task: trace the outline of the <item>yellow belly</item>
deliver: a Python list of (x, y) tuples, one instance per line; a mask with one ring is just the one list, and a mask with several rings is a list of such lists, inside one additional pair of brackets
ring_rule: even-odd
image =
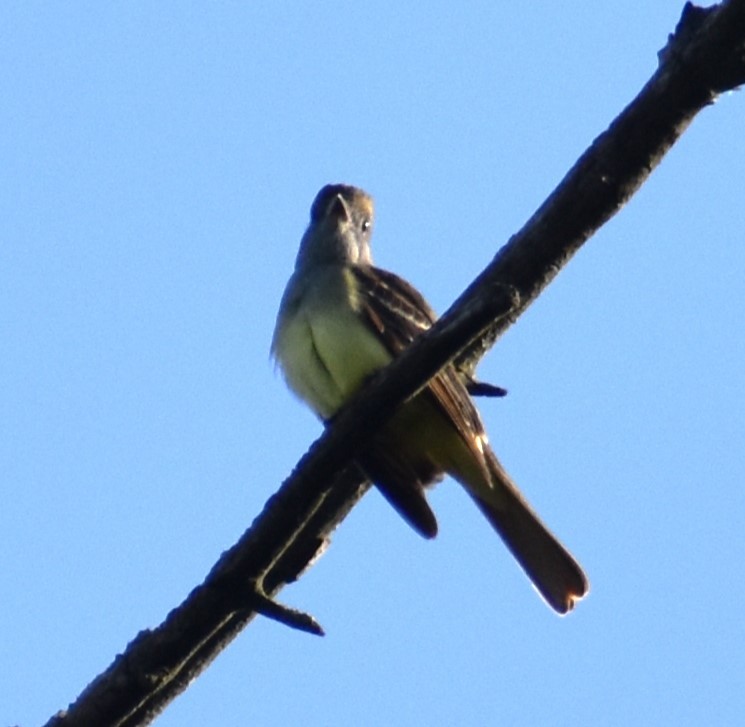
[(289, 309), (275, 334), (273, 351), (290, 388), (324, 419), (331, 417), (371, 374), (389, 362), (391, 357), (387, 350), (355, 309), (355, 296), (349, 294), (350, 278), (340, 269), (314, 279), (312, 286), (306, 285), (299, 290), (289, 289), (296, 294), (288, 304)]

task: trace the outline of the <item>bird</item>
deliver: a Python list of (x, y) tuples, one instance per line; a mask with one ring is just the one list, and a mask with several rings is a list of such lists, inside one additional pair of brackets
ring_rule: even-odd
[[(328, 184), (319, 191), (311, 205), (310, 221), (300, 243), (294, 269), (282, 296), (270, 351), (289, 388), (326, 424), (375, 372), (386, 366), (436, 321), (437, 316), (421, 294), (406, 280), (373, 264), (371, 246), (374, 212), (373, 198), (360, 188), (345, 184)], [(358, 464), (392, 506), (423, 536), (430, 539), (438, 533), (438, 522), (426, 498), (426, 488), (448, 475), (461, 484), (506, 545), (546, 603), (559, 614), (566, 614), (589, 592), (589, 583), (581, 566), (538, 517), (492, 451), (483, 422), (468, 392), (480, 387), (449, 363), (418, 393), (401, 405), (357, 457)], [(504, 393), (495, 386), (491, 392)]]

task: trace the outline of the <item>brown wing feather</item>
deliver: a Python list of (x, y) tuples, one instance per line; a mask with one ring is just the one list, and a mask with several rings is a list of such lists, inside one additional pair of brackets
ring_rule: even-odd
[[(382, 340), (392, 355), (397, 356), (436, 321), (436, 314), (417, 290), (403, 279), (392, 273), (370, 266), (358, 266), (353, 269), (359, 283), (361, 312), (378, 331)], [(452, 424), (475, 457), (485, 467), (482, 450), (478, 447), (476, 437), (484, 435), (484, 427), (463, 383), (452, 365), (448, 365), (432, 379), (423, 395), (428, 396)]]
[[(403, 279), (390, 272), (370, 266), (360, 266), (353, 269), (361, 284), (359, 288), (362, 300), (362, 311), (370, 323), (377, 328), (385, 345), (394, 356), (408, 347), (415, 338), (431, 327), (438, 317), (417, 290)], [(431, 381), (429, 387), (441, 409), (457, 428), (462, 436), (470, 445), (475, 435), (484, 435), (484, 428), (477, 411), (471, 401), (466, 387), (452, 365), (448, 365)]]
[(432, 326), (437, 316), (418, 291), (403, 279), (390, 272), (370, 266), (356, 266), (352, 269), (359, 283), (358, 288), (363, 313), (379, 332), (382, 340), (394, 356), (399, 354), (419, 335)]

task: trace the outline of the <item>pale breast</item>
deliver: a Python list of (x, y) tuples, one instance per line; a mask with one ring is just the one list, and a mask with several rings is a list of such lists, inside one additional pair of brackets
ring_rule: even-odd
[(357, 314), (353, 289), (354, 279), (343, 269), (337, 267), (319, 271), (311, 277), (289, 282), (273, 345), (273, 352), (291, 389), (304, 400), (323, 418), (328, 418), (334, 414), (351, 394), (355, 392), (369, 375), (389, 362), (391, 357), (376, 335)]

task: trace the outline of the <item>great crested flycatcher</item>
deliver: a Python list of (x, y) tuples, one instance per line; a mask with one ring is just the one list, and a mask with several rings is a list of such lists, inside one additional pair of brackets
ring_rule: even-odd
[[(373, 267), (370, 246), (374, 202), (363, 190), (345, 185), (326, 185), (312, 203), (309, 226), (301, 241), (294, 271), (282, 298), (271, 349), (290, 388), (327, 422), (372, 374), (386, 365), (437, 319), (430, 306), (410, 284), (392, 273)], [(384, 496), (414, 528), (427, 538), (437, 534), (437, 521), (426, 500), (424, 488), (447, 473), (462, 484), (506, 544), (547, 603), (560, 614), (568, 612), (588, 591), (588, 582), (580, 566), (537, 517), (492, 452), (481, 419), (469, 395), (464, 377), (451, 364), (442, 369), (420, 393), (403, 404), (359, 457), (359, 463)]]

